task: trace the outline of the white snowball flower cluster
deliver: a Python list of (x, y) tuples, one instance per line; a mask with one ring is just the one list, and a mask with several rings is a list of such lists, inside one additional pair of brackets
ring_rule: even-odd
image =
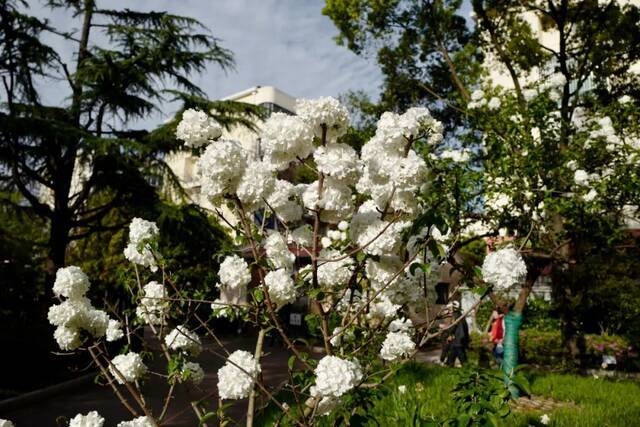
[(335, 409), (341, 404), (340, 399), (335, 398), (331, 396), (325, 396), (318, 402), (316, 410), (316, 415), (321, 416), (327, 416)]
[(358, 362), (342, 359), (338, 357), (329, 355), (322, 358), (319, 362), (314, 372), (316, 376), (315, 384), (311, 389), (311, 395), (321, 397), (331, 397), (338, 398), (355, 387), (359, 383), (363, 376), (361, 368)]
[(589, 173), (581, 169), (577, 169), (574, 173), (574, 180), (577, 185), (586, 187), (590, 186), (592, 182), (600, 179), (600, 176), (596, 173)]
[(223, 367), (218, 370), (218, 390), (220, 399), (242, 399), (247, 397), (252, 389), (256, 378), (261, 371), (259, 364), (251, 353), (243, 350), (237, 350), (231, 354)]
[(484, 280), (502, 290), (506, 290), (519, 283), (523, 282), (527, 274), (527, 267), (519, 252), (514, 249), (509, 247), (488, 254), (485, 259), (482, 266), (482, 273)]
[(199, 363), (193, 362), (186, 362), (183, 366), (181, 371), (183, 376), (188, 374), (189, 381), (196, 385), (201, 384), (205, 377), (205, 373), (203, 369)]
[(223, 195), (236, 193), (244, 172), (247, 166), (247, 154), (240, 144), (234, 141), (221, 140), (209, 145), (198, 161), (197, 164), (201, 182), (201, 190), (203, 194), (214, 201), (218, 201)]
[(333, 142), (345, 133), (349, 125), (349, 117), (347, 109), (336, 99), (332, 97), (323, 97), (312, 100), (299, 99), (296, 103), (296, 112), (312, 129), (316, 137), (322, 138), (322, 126), (326, 127), (326, 132), (327, 142)]
[(406, 319), (402, 318), (403, 319), (395, 319), (389, 324), (388, 329), (391, 332), (402, 332), (411, 335), (414, 333), (414, 328), (413, 323), (410, 319)]
[(288, 181), (282, 180), (277, 180), (275, 183), (273, 192), (268, 196), (267, 201), (269, 208), (273, 210), (280, 221), (286, 222), (286, 223), (298, 221), (302, 218), (303, 210), (301, 204), (297, 201), (300, 198), (299, 189)]
[(352, 329), (346, 329), (342, 327), (335, 327), (332, 333), (333, 336), (330, 341), (331, 345), (338, 347), (342, 345), (343, 343), (351, 341), (356, 337)]
[(80, 346), (82, 342), (81, 334), (83, 331), (97, 338), (105, 336), (110, 319), (106, 312), (93, 307), (90, 300), (84, 296), (89, 289), (90, 285), (88, 278), (76, 265), (58, 269), (54, 286), (54, 293), (62, 297), (68, 297), (62, 303), (51, 306), (48, 312), (48, 321), (55, 326), (54, 337), (59, 347), (63, 350), (74, 350)]
[(288, 241), (289, 241), (303, 247), (310, 247), (313, 243), (313, 232), (311, 226), (307, 224), (304, 224), (292, 230), (291, 231), (288, 236)]
[(151, 246), (157, 239), (159, 232), (157, 225), (153, 222), (138, 218), (134, 218), (129, 226), (129, 242), (124, 251), (124, 255), (129, 261), (135, 264), (150, 268), (153, 272), (157, 271), (157, 267), (155, 258), (152, 252)]
[(363, 146), (361, 155), (364, 165), (363, 174), (356, 187), (360, 193), (370, 195), (379, 209), (390, 208), (412, 214), (417, 211), (417, 204), (415, 200), (415, 194), (423, 183), (427, 173), (426, 162), (410, 147), (416, 137), (427, 136), (429, 144), (435, 144), (442, 139), (442, 125), (432, 118), (428, 110), (423, 108), (412, 108), (402, 115), (387, 113), (383, 114), (377, 125), (376, 133), (372, 139)]
[(441, 152), (437, 157), (441, 159), (450, 160), (455, 163), (461, 163), (468, 162), (470, 158), (471, 154), (469, 150), (463, 149), (457, 150), (459, 149), (446, 149)]
[(119, 355), (113, 358), (109, 367), (111, 373), (117, 381), (118, 383), (123, 384), (126, 382), (133, 382), (142, 377), (147, 372), (147, 368), (139, 354), (134, 352), (127, 352), (129, 353)]
[(219, 272), (218, 273), (221, 285), (233, 289), (245, 288), (251, 282), (251, 274), (247, 262), (243, 259), (236, 255), (232, 255), (226, 257), (220, 265)]
[(185, 142), (186, 146), (196, 148), (205, 145), (221, 136), (222, 132), (221, 126), (204, 112), (193, 109), (188, 109), (183, 112), (181, 120), (176, 129), (176, 138)]
[(79, 414), (72, 418), (69, 423), (69, 427), (103, 427), (105, 420), (97, 411), (91, 411), (85, 415)]
[(313, 135), (311, 127), (300, 117), (294, 116), (279, 112), (275, 112), (266, 120), (262, 128), (262, 145), (261, 147), (264, 151), (264, 161), (269, 164), (273, 170), (284, 170), (288, 168), (290, 163), (298, 159), (305, 159), (313, 152)]
[(361, 163), (357, 153), (353, 148), (346, 144), (339, 143), (317, 147), (313, 155), (318, 171), (326, 175), (336, 179), (348, 185), (355, 185), (359, 178), (361, 170)]
[(120, 339), (125, 335), (122, 329), (122, 325), (120, 321), (112, 319), (110, 319), (107, 326), (106, 333), (106, 341), (111, 342), (116, 341)]
[(56, 277), (53, 288), (54, 295), (72, 299), (83, 297), (89, 289), (90, 283), (87, 275), (77, 266), (69, 266), (69, 267), (57, 269)]
[(120, 422), (116, 427), (157, 427), (157, 426), (153, 419), (147, 416), (141, 416), (129, 421)]
[(265, 248), (267, 258), (276, 269), (283, 269), (292, 270), (295, 260), (295, 255), (289, 250), (286, 238), (278, 232), (272, 232), (265, 240), (264, 246)]
[(250, 211), (255, 211), (264, 205), (264, 201), (272, 192), (275, 186), (276, 180), (269, 168), (267, 164), (261, 161), (253, 161), (247, 165), (245, 172), (242, 177), (238, 186), (236, 193), (239, 199), (242, 203), (245, 210)]
[(271, 271), (265, 276), (264, 281), (267, 287), (271, 301), (280, 307), (293, 302), (296, 300), (296, 291), (294, 282), (289, 272), (284, 269), (279, 269), (275, 271)]
[(165, 323), (165, 317), (168, 312), (169, 306), (168, 301), (164, 299), (167, 298), (165, 286), (155, 281), (151, 281), (143, 287), (142, 296), (136, 310), (137, 317), (148, 324), (157, 325)]
[(202, 346), (200, 338), (194, 331), (190, 331), (185, 325), (179, 325), (168, 334), (165, 336), (165, 343), (171, 350), (178, 351), (182, 351), (190, 354), (193, 356), (197, 356), (202, 350)]
[(328, 261), (319, 261), (317, 272), (318, 282), (320, 286), (327, 288), (333, 288), (337, 286), (347, 284), (354, 270), (354, 260), (350, 257), (346, 256), (342, 253), (336, 250), (328, 249), (323, 249), (319, 254), (319, 258), (323, 259)]
[(409, 221), (397, 221), (392, 223), (382, 219), (374, 204), (370, 202), (366, 202), (360, 206), (357, 214), (352, 217), (350, 232), (351, 237), (359, 246), (364, 247), (363, 251), (369, 255), (382, 256), (395, 255), (402, 246), (402, 231), (411, 225)]
[(354, 209), (351, 191), (347, 185), (340, 181), (330, 177), (326, 177), (323, 182), (321, 194), (319, 196), (319, 181), (315, 181), (307, 186), (302, 196), (303, 203), (305, 207), (311, 210), (321, 209), (321, 220), (325, 222), (336, 224), (347, 219), (352, 213)]
[(372, 327), (374, 327), (396, 317), (398, 311), (401, 307), (401, 305), (393, 303), (390, 298), (384, 295), (380, 295), (370, 304), (370, 308), (367, 317)]
[(393, 362), (409, 355), (416, 347), (416, 345), (411, 338), (406, 332), (389, 332), (384, 341), (380, 353), (382, 359)]

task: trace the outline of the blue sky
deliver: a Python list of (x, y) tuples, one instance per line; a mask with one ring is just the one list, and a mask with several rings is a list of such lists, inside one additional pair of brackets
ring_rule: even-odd
[[(326, 95), (336, 96), (351, 90), (362, 90), (374, 97), (378, 94), (382, 76), (373, 58), (368, 60), (354, 54), (344, 47), (338, 46), (332, 38), (338, 33), (331, 20), (320, 13), (324, 2), (319, 0), (98, 0), (98, 7), (127, 8), (144, 11), (155, 10), (194, 17), (198, 19), (212, 31), (213, 35), (221, 39), (223, 46), (233, 51), (237, 69), (226, 74), (214, 66), (194, 79), (213, 100), (256, 85), (273, 85), (296, 97), (316, 97)], [(73, 18), (70, 14), (59, 11), (52, 12), (33, 0), (30, 13), (47, 18), (58, 28), (67, 30), (80, 27), (80, 17)], [(66, 85), (62, 82), (51, 81), (41, 85), (46, 102), (56, 102), (68, 94)], [(46, 40), (65, 54), (70, 63), (74, 46), (50, 35)], [(176, 107), (166, 106), (165, 117), (160, 116), (152, 118), (141, 125), (148, 127), (163, 120)]]

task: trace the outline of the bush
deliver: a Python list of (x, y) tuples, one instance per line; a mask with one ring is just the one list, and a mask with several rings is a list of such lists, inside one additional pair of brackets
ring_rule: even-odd
[[(566, 355), (566, 351), (563, 345), (561, 331), (543, 331), (535, 329), (520, 330), (520, 345), (519, 352), (520, 362), (526, 364), (557, 367), (561, 366)], [(587, 334), (585, 338), (585, 354), (587, 366), (591, 368), (600, 367), (604, 355), (616, 356), (617, 364), (616, 369), (627, 370), (637, 370), (640, 359), (637, 350), (631, 346), (629, 341), (624, 337), (612, 335), (603, 335)], [(492, 345), (486, 334), (473, 333), (471, 339), (470, 359), (477, 360), (482, 364), (482, 360), (490, 356)]]
[[(552, 303), (541, 298), (535, 297), (531, 297), (524, 308), (522, 330), (533, 329), (541, 331), (555, 331), (560, 329), (560, 322), (552, 306)], [(494, 309), (494, 302), (487, 300), (478, 307), (476, 314), (476, 322), (480, 328), (484, 328), (488, 323), (491, 314)], [(509, 302), (515, 302), (512, 297)]]

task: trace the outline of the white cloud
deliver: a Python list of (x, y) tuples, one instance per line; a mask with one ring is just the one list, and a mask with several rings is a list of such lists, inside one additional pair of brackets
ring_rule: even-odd
[[(195, 17), (211, 30), (212, 34), (222, 40), (222, 46), (233, 51), (237, 69), (226, 74), (218, 68), (211, 66), (195, 80), (213, 100), (256, 85), (273, 85), (294, 96), (311, 98), (326, 95), (336, 96), (349, 90), (362, 90), (374, 97), (378, 95), (382, 77), (376, 64), (357, 56), (344, 47), (336, 45), (333, 38), (338, 32), (329, 18), (320, 14), (324, 3), (320, 0), (182, 0), (137, 0), (133, 3), (129, 0), (98, 0), (98, 6), (113, 8), (131, 8), (142, 11), (163, 10), (175, 14)], [(73, 18), (58, 11), (52, 14), (48, 9), (32, 5), (32, 11), (39, 16), (48, 18), (53, 25), (66, 29), (80, 26), (80, 17)], [(64, 95), (62, 88), (64, 82), (44, 86), (46, 98), (59, 99)], [(143, 123), (148, 126), (161, 122), (164, 117), (157, 117)], [(56, 47), (65, 48), (69, 56), (74, 46), (61, 46), (58, 38)]]

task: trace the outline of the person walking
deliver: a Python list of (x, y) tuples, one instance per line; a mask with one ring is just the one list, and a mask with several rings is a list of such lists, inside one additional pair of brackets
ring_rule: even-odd
[(467, 361), (467, 356), (466, 352), (469, 344), (469, 331), (466, 319), (460, 319), (461, 315), (459, 307), (454, 307), (453, 314), (454, 322), (458, 321), (454, 328), (453, 332), (448, 337), (450, 344), (446, 364), (451, 367), (454, 366), (456, 359), (459, 360), (461, 365), (464, 365)]
[(492, 354), (499, 368), (502, 363), (504, 355), (504, 350), (503, 343), (505, 327), (504, 326), (504, 316), (502, 307), (492, 312), (490, 325), (489, 328), (489, 335), (493, 345)]

